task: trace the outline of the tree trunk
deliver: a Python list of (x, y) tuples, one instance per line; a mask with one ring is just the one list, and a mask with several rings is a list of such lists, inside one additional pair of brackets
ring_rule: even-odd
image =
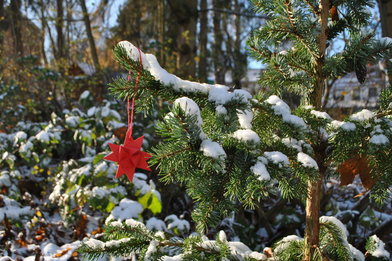
[(6, 30), (5, 17), (5, 9), (4, 4), (5, 6), (4, 0), (0, 0), (0, 74), (3, 70), (4, 56), (4, 34)]
[(47, 25), (46, 24), (46, 19), (44, 9), (44, 5), (42, 1), (42, 0), (39, 2), (40, 12), (41, 30), (41, 51), (44, 65), (45, 65), (46, 68), (48, 66), (48, 62), (45, 50), (45, 41), (46, 33), (45, 33)]
[[(240, 15), (236, 15), (235, 18), (235, 29), (234, 54), (234, 60), (233, 58), (234, 64), (234, 70), (232, 74), (233, 80), (234, 85), (236, 89), (240, 89), (242, 87), (241, 84), (241, 79), (245, 76), (247, 68), (247, 59), (245, 54), (241, 52), (241, 38), (242, 28), (241, 19), (242, 19)], [(239, 0), (235, 0), (234, 3), (234, 11), (242, 10), (244, 8), (240, 6)]]
[(382, 35), (385, 37), (392, 37), (392, 0), (378, 0), (378, 2), (380, 14), (382, 29)]
[[(306, 217), (305, 240), (305, 246), (304, 261), (312, 261), (319, 246), (319, 238), (320, 226), (319, 222), (320, 210), (320, 205), (322, 189), (323, 173), (322, 165), (324, 160), (323, 157), (325, 149), (318, 152), (315, 149), (316, 159), (320, 169), (320, 173), (318, 179), (315, 181), (309, 181), (308, 184), (306, 206)], [(325, 81), (322, 71), (324, 64), (327, 39), (327, 32), (329, 12), (329, 0), (320, 0), (320, 34), (318, 38), (318, 47), (319, 51), (317, 59), (317, 79), (315, 83), (315, 88), (311, 96), (311, 103), (316, 109), (320, 110), (322, 105), (322, 97)]]
[(319, 236), (320, 226), (319, 222), (321, 194), (321, 177), (318, 181), (314, 182), (308, 181), (308, 196), (306, 202), (306, 218), (305, 241), (305, 246), (304, 261), (312, 261), (316, 251), (319, 246)]
[(85, 0), (80, 0), (81, 7), (83, 12), (83, 18), (85, 25), (89, 43), (92, 57), (95, 69), (98, 71), (100, 70), (100, 67), (98, 58), (97, 51), (94, 38), (92, 32), (91, 28), (91, 24), (89, 16), (87, 9)]
[(170, 7), (172, 18), (170, 29), (172, 37), (175, 42), (174, 48), (177, 53), (177, 59), (176, 68), (178, 76), (185, 78), (195, 78), (196, 74), (196, 63), (194, 58), (196, 55), (196, 40), (197, 18), (198, 17), (197, 6), (198, 0), (190, 0), (186, 1), (180, 0), (169, 0), (168, 3)]
[(64, 15), (63, 0), (56, 0), (57, 17), (56, 18), (55, 22), (55, 26), (57, 34), (57, 53), (56, 62), (59, 68), (60, 72), (64, 72), (64, 71), (67, 66), (65, 56), (65, 44), (63, 28), (64, 22)]
[(23, 44), (21, 32), (21, 24), (22, 18), (20, 10), (21, 4), (20, 0), (11, 0), (10, 4), (11, 10), (11, 23), (12, 31), (14, 39), (14, 43), (15, 53), (19, 56), (23, 56), (24, 53), (23, 48)]
[(160, 49), (159, 47), (159, 62), (162, 66), (164, 69), (166, 64), (166, 60), (165, 47), (164, 49), (165, 43), (166, 38), (165, 40), (166, 31), (165, 27), (166, 23), (165, 14), (165, 1), (161, 0), (159, 0), (157, 4), (157, 16), (158, 20), (157, 24), (158, 30), (157, 30), (159, 35), (158, 36)]
[[(214, 11), (213, 20), (214, 37), (213, 50), (213, 59), (215, 74), (215, 82), (221, 84), (225, 84), (225, 78), (226, 68), (224, 59), (223, 54), (222, 46), (223, 40), (222, 28), (221, 23), (221, 13), (217, 11)], [(224, 4), (222, 0), (213, 0), (213, 6), (214, 10), (219, 10), (223, 4)]]
[(199, 80), (203, 82), (207, 82), (207, 44), (208, 22), (208, 12), (206, 11), (207, 7), (207, 0), (201, 0), (200, 3), (200, 10), (202, 10), (200, 14), (200, 23), (199, 44), (199, 55), (198, 72), (198, 76)]
[[(378, 3), (380, 15), (381, 20), (382, 32), (383, 37), (392, 37), (392, 0), (378, 0)], [(388, 78), (389, 82), (392, 82), (392, 76), (391, 71), (392, 73), (392, 68), (388, 68)], [(390, 61), (387, 65), (388, 67), (392, 66)]]

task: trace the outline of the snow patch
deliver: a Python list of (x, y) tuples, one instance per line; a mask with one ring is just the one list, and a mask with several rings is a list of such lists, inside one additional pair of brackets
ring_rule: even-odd
[(366, 109), (363, 109), (363, 110), (354, 114), (350, 116), (350, 120), (357, 121), (364, 121), (372, 119), (375, 115), (375, 113)]
[(253, 112), (250, 110), (237, 110), (237, 115), (241, 128), (246, 129), (251, 129), (252, 127), (252, 122), (251, 124), (253, 117)]
[(202, 151), (205, 156), (217, 159), (223, 160), (226, 158), (226, 154), (224, 150), (220, 144), (216, 142), (214, 142), (208, 139), (204, 140), (203, 140), (200, 147), (200, 151)]
[(287, 156), (281, 152), (277, 151), (274, 151), (270, 152), (264, 152), (264, 156), (270, 161), (275, 164), (278, 164), (279, 166), (284, 165), (282, 166), (287, 166), (290, 164)]
[(374, 242), (375, 246), (375, 250), (371, 251), (369, 251), (372, 256), (381, 258), (385, 258), (388, 260), (390, 257), (390, 253), (386, 250), (385, 249), (385, 243), (379, 239), (377, 235), (374, 235), (370, 237), (370, 241), (371, 240)]
[(317, 162), (311, 157), (309, 155), (302, 152), (299, 152), (297, 155), (297, 159), (304, 167), (313, 168), (317, 170), (319, 169)]
[(233, 133), (233, 137), (239, 140), (246, 142), (252, 142), (258, 144), (260, 141), (260, 139), (257, 133), (249, 129), (244, 129), (246, 130), (238, 130)]
[(260, 161), (258, 161), (255, 165), (250, 168), (252, 172), (256, 175), (258, 180), (263, 181), (269, 181), (271, 178), (269, 173), (265, 165), (265, 164)]
[(389, 143), (389, 139), (383, 134), (375, 134), (377, 135), (373, 135), (370, 139), (369, 142), (373, 144), (380, 145), (384, 145)]

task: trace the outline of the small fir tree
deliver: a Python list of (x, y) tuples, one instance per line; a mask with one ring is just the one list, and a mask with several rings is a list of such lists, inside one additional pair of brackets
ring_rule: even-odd
[[(174, 102), (172, 110), (157, 126), (157, 132), (164, 140), (153, 150), (154, 158), (150, 163), (156, 164), (164, 182), (175, 182), (185, 185), (187, 192), (196, 202), (192, 216), (199, 232), (204, 233), (209, 225), (216, 224), (222, 217), (230, 215), (240, 203), (249, 208), (255, 207), (262, 198), (279, 190), (283, 197), (290, 199), (297, 198), (306, 203), (306, 227), (304, 239), (292, 236), (282, 239), (274, 248), (274, 256), (282, 260), (361, 260), (364, 256), (348, 243), (344, 226), (334, 218), (319, 217), (323, 183), (329, 176), (341, 174), (348, 181), (359, 173), (365, 187), (371, 190), (371, 197), (380, 203), (389, 197), (391, 185), (392, 153), (391, 88), (386, 89), (380, 98), (380, 108), (376, 111), (363, 110), (350, 116), (343, 122), (333, 120), (327, 113), (322, 111), (322, 100), (327, 81), (355, 71), (359, 82), (366, 80), (366, 64), (391, 57), (392, 42), (388, 39), (376, 40), (373, 34), (366, 32), (370, 16), (367, 10), (375, 4), (368, 0), (252, 0), (256, 10), (268, 16), (265, 26), (253, 33), (248, 43), (254, 57), (267, 64), (266, 70), (261, 76), (260, 83), (272, 89), (275, 94), (267, 98), (262, 92), (253, 97), (244, 90), (230, 90), (227, 86), (203, 84), (186, 81), (168, 73), (161, 68), (153, 55), (140, 52), (129, 42), (121, 42), (114, 50), (117, 59), (125, 69), (141, 75), (137, 97), (139, 110), (148, 111), (154, 104), (155, 96)], [(199, 236), (193, 236), (183, 240), (167, 239), (162, 233), (154, 234), (142, 225), (131, 221), (107, 226), (107, 243), (90, 239), (80, 249), (94, 258), (104, 253), (125, 255), (137, 250), (146, 260), (179, 253), (177, 260), (213, 260), (224, 257), (230, 260), (264, 260), (265, 256), (227, 241), (224, 234), (220, 234), (216, 241), (206, 240)], [(134, 82), (119, 78), (111, 85), (113, 93), (120, 98), (132, 97)], [(301, 106), (293, 110), (278, 97), (285, 90), (302, 96)], [(340, 52), (328, 49), (341, 34), (348, 36)]]

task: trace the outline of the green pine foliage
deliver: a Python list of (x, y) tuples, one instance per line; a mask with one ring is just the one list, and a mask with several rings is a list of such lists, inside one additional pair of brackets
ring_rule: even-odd
[[(392, 99), (388, 89), (383, 93), (381, 110), (373, 112), (366, 110), (361, 111), (342, 122), (334, 121), (327, 113), (320, 111), (322, 88), (327, 81), (356, 70), (359, 82), (363, 80), (365, 67), (367, 63), (391, 57), (392, 42), (376, 40), (372, 34), (363, 29), (368, 25), (369, 15), (365, 9), (372, 7), (373, 1), (336, 0), (329, 3), (338, 9), (339, 18), (323, 21), (318, 1), (308, 0), (253, 0), (255, 10), (269, 16), (264, 26), (253, 33), (248, 42), (253, 57), (267, 65), (266, 70), (261, 76), (260, 84), (270, 87), (272, 93), (279, 95), (286, 91), (299, 94), (303, 97), (301, 107), (292, 109), (277, 96), (261, 94), (252, 97), (245, 91), (232, 91), (227, 87), (215, 85), (203, 85), (181, 80), (163, 70), (151, 55), (145, 55), (128, 43), (123, 42), (115, 47), (114, 53), (118, 61), (132, 76), (130, 82), (118, 77), (111, 85), (112, 94), (124, 99), (133, 96), (136, 75), (140, 74), (137, 109), (149, 111), (153, 107), (157, 97), (174, 103), (170, 111), (157, 125), (157, 132), (163, 141), (153, 149), (153, 157), (150, 163), (156, 165), (163, 182), (183, 184), (195, 203), (192, 215), (199, 233), (203, 233), (240, 207), (253, 208), (267, 195), (280, 193), (284, 198), (305, 201), (307, 194), (307, 183), (338, 174), (335, 168), (355, 155), (366, 158), (371, 170), (369, 175), (375, 182), (370, 194), (378, 203), (388, 199), (391, 187), (392, 123), (388, 109)], [(337, 225), (324, 221), (320, 236), (320, 244), (314, 257), (316, 261), (327, 257), (338, 260), (355, 260), (355, 255), (347, 242), (347, 237)], [(296, 240), (275, 245), (275, 255), (281, 260), (302, 260), (306, 246), (303, 240)], [(187, 248), (187, 238), (182, 245), (176, 245), (185, 255), (182, 260), (187, 260), (188, 251), (195, 260), (215, 260), (226, 253), (224, 246), (210, 253), (198, 248)], [(147, 242), (156, 240), (165, 246), (165, 241), (134, 230), (130, 235), (123, 234), (123, 238), (135, 238), (129, 245), (129, 251), (138, 249), (142, 256), (148, 246)], [(90, 251), (84, 244), (83, 252), (123, 254), (111, 249), (101, 248)], [(335, 48), (330, 48), (338, 37), (347, 36), (340, 51)], [(325, 25), (327, 34), (320, 32)], [(140, 53), (144, 59), (140, 65)]]

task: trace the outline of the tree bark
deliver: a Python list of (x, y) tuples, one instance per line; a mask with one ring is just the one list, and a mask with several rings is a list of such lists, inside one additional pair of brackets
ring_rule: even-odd
[(4, 56), (4, 34), (6, 30), (5, 17), (5, 6), (4, 0), (0, 0), (0, 74), (3, 70)]
[(65, 46), (65, 42), (63, 29), (64, 23), (64, 13), (63, 0), (56, 0), (56, 8), (57, 14), (55, 22), (55, 26), (57, 35), (57, 53), (56, 62), (60, 72), (63, 74), (67, 66), (66, 61)]
[[(224, 59), (223, 54), (222, 46), (223, 40), (222, 26), (221, 22), (222, 16), (220, 12), (214, 11), (213, 23), (214, 27), (214, 36), (213, 53), (212, 58), (213, 56), (215, 75), (215, 81), (216, 83), (225, 84), (225, 80), (226, 68)], [(212, 1), (214, 9), (221, 9), (224, 3), (222, 0), (214, 0)]]
[[(307, 191), (308, 194), (306, 202), (306, 217), (305, 240), (305, 246), (304, 261), (312, 261), (319, 246), (319, 241), (320, 225), (319, 221), (321, 196), (322, 190), (322, 183), (324, 174), (323, 171), (323, 158), (325, 149), (323, 147), (320, 152), (315, 150), (317, 163), (318, 163), (320, 170), (319, 176), (316, 181), (309, 181)], [(329, 11), (329, 0), (320, 0), (320, 15), (319, 19), (320, 27), (320, 33), (318, 39), (318, 47), (319, 51), (317, 59), (317, 79), (315, 83), (315, 88), (311, 96), (311, 103), (316, 109), (320, 110), (322, 106), (322, 96), (325, 82), (325, 78), (322, 71), (324, 64), (327, 39), (327, 34)]]
[[(236, 89), (240, 89), (242, 87), (241, 84), (241, 79), (245, 76), (247, 67), (247, 59), (245, 54), (241, 52), (241, 40), (242, 26), (241, 21), (242, 17), (240, 15), (236, 15), (235, 18), (235, 29), (234, 54), (234, 70), (232, 74), (234, 84)], [(239, 0), (234, 0), (234, 10), (239, 10), (243, 9), (240, 5)]]
[[(200, 14), (200, 23), (199, 44), (199, 55), (198, 72), (198, 76), (199, 80), (203, 82), (207, 82), (207, 44), (208, 22), (208, 12), (206, 11), (202, 11)], [(208, 9), (207, 8), (207, 0), (201, 0), (200, 3), (200, 9), (203, 10)]]
[(85, 0), (80, 0), (80, 2), (83, 14), (83, 19), (85, 24), (86, 30), (87, 35), (90, 47), (91, 54), (96, 71), (98, 71), (100, 70), (100, 66), (98, 58), (97, 51), (94, 38), (92, 33), (91, 24), (89, 16), (87, 9)]
[[(213, 47), (213, 59), (215, 74), (215, 82), (221, 84), (225, 84), (225, 72), (226, 74), (225, 64), (222, 47), (223, 39), (222, 29), (221, 22), (221, 13), (215, 11), (213, 17), (214, 40)], [(223, 4), (222, 0), (213, 0), (213, 5), (214, 9), (221, 9), (222, 4)]]
[(385, 37), (392, 37), (392, 0), (378, 0), (378, 2), (380, 14), (382, 29), (382, 35)]
[(46, 33), (45, 33), (47, 25), (46, 24), (46, 19), (44, 9), (44, 5), (42, 0), (39, 1), (40, 12), (41, 30), (41, 51), (44, 65), (47, 67), (48, 66), (48, 62), (45, 50), (45, 39)]
[(14, 43), (15, 53), (20, 56), (23, 56), (24, 52), (23, 48), (23, 44), (21, 32), (21, 25), (22, 17), (20, 9), (21, 5), (21, 1), (19, 0), (11, 0), (10, 4), (11, 10), (11, 23), (12, 31), (14, 39)]
[(194, 58), (196, 55), (196, 34), (198, 13), (197, 10), (197, 0), (179, 1), (181, 0), (169, 0), (168, 2), (171, 12), (173, 18), (170, 25), (170, 32), (175, 42), (175, 50), (177, 53), (177, 59), (176, 68), (178, 76), (185, 78), (195, 78), (196, 74), (196, 63)]

